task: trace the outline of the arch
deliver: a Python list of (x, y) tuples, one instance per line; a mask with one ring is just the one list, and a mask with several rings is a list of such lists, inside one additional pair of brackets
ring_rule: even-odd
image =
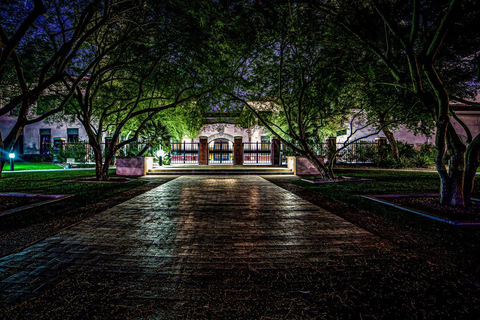
[(234, 143), (234, 136), (224, 133), (218, 133), (210, 136), (208, 136), (208, 143), (212, 142), (213, 140), (220, 139), (225, 139), (233, 143)]

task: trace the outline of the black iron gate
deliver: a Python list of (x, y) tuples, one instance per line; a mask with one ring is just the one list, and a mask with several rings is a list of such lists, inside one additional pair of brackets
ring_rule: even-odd
[(199, 144), (193, 142), (189, 143), (185, 142), (181, 142), (177, 143), (171, 143), (171, 164), (198, 164)]
[(244, 160), (243, 161), (244, 164), (254, 164), (271, 165), (271, 142), (244, 142), (243, 145)]
[(208, 162), (210, 164), (233, 164), (233, 143), (225, 139), (217, 139), (210, 142), (208, 146), (209, 151)]

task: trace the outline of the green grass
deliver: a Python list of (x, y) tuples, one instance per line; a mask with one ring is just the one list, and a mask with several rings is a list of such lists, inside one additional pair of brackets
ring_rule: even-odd
[[(424, 218), (417, 218), (412, 215), (372, 201), (361, 197), (365, 195), (400, 194), (430, 194), (439, 192), (439, 178), (436, 172), (406, 171), (382, 170), (362, 170), (338, 169), (335, 174), (353, 177), (375, 179), (371, 181), (346, 182), (319, 184), (313, 184), (299, 180), (294, 183), (311, 190), (325, 197), (343, 202), (353, 206), (358, 209), (393, 220), (397, 220), (403, 223), (419, 219), (420, 223), (426, 222)], [(474, 194), (478, 197), (480, 194), (480, 179), (477, 178)]]
[[(51, 172), (46, 171), (42, 172), (15, 172), (7, 174), (3, 174), (0, 180), (0, 192), (16, 192), (50, 194), (74, 194), (75, 197), (45, 206), (40, 207), (34, 210), (28, 210), (26, 214), (7, 216), (3, 222), (31, 223), (53, 215), (83, 206), (86, 204), (97, 202), (102, 199), (135, 187), (146, 182), (143, 180), (138, 180), (127, 183), (107, 183), (85, 182), (65, 182), (62, 180), (67, 180), (94, 176), (94, 171), (89, 170), (81, 171), (64, 170)], [(110, 175), (113, 176), (115, 171), (110, 169)]]
[[(62, 169), (62, 167), (58, 165), (50, 163), (36, 162), (15, 162), (14, 165), (14, 171), (29, 170), (45, 170), (58, 169)], [(4, 167), (4, 171), (10, 171), (10, 164), (7, 160)]]

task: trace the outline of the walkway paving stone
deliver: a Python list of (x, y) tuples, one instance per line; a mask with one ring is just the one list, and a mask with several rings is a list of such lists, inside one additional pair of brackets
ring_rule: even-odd
[[(403, 253), (389, 243), (257, 176), (183, 176), (104, 212), (54, 236), (29, 247), (21, 252), (0, 259), (0, 317), (11, 319), (41, 318), (50, 319), (134, 318), (177, 319), (318, 319), (326, 318), (355, 319), (383, 318), (400, 319), (451, 315), (464, 316), (478, 309), (479, 288), (460, 276), (451, 279), (454, 266), (435, 266), (417, 257)], [(432, 279), (443, 284), (440, 288), (430, 286)]]

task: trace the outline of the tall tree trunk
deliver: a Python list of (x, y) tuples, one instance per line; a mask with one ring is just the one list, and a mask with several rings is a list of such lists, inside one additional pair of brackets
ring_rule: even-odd
[(104, 182), (105, 178), (103, 175), (103, 157), (102, 153), (101, 146), (96, 143), (89, 142), (92, 147), (94, 153), (95, 163), (95, 167), (96, 179)]
[(475, 180), (477, 170), (480, 165), (479, 157), (480, 151), (480, 135), (477, 135), (470, 144), (467, 149), (465, 156), (465, 172), (464, 193), (464, 197), (466, 205), (471, 205), (471, 194), (472, 196)]
[(307, 158), (323, 176), (325, 178), (330, 179), (334, 179), (335, 177), (333, 173), (333, 168), (332, 166), (331, 170), (327, 169), (327, 168), (324, 163), (322, 163), (314, 153), (310, 150), (305, 150), (304, 154)]
[(398, 161), (400, 160), (398, 145), (397, 141), (394, 136), (394, 135), (389, 129), (387, 126), (382, 126), (382, 131), (385, 135), (389, 143), (391, 150), (391, 154), (394, 159)]
[(335, 176), (333, 168), (334, 168), (335, 162), (336, 157), (338, 153), (339, 152), (335, 151), (333, 152), (329, 152), (327, 158), (327, 163), (326, 167), (328, 174), (329, 175), (331, 179), (335, 179)]
[(5, 162), (5, 152), (4, 148), (3, 137), (0, 129), (0, 178), (1, 178)]
[(3, 156), (4, 155), (0, 156), (0, 178), (1, 176), (2, 175), (5, 163), (5, 161)]
[(116, 146), (115, 139), (112, 139), (111, 143), (108, 147), (108, 149), (106, 145), (104, 161), (101, 167), (100, 178), (99, 180), (105, 181), (109, 180), (109, 168), (116, 153)]
[(446, 144), (450, 153), (450, 158), (448, 172), (446, 177), (444, 176), (446, 171), (445, 169), (438, 173), (441, 174), (441, 185), (440, 202), (445, 205), (450, 205), (456, 207), (464, 207), (465, 205), (464, 195), (465, 169), (465, 156), (466, 148), (459, 138), (452, 125), (449, 122), (446, 126)]
[(446, 137), (447, 123), (438, 121), (436, 123), (436, 128), (435, 145), (437, 150), (436, 152), (435, 161), (436, 169), (440, 179), (440, 203), (445, 205), (449, 204), (448, 201), (448, 196), (450, 193), (449, 178), (447, 170), (445, 163), (446, 141)]

